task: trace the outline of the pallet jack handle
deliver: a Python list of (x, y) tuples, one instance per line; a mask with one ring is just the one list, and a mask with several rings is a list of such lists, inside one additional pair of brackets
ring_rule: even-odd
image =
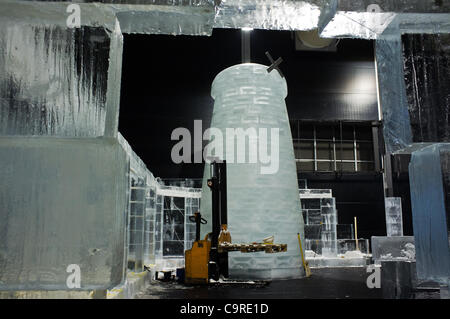
[(307, 277), (311, 276), (311, 272), (309, 267), (304, 257), (301, 241), (300, 233), (298, 233), (297, 236), (298, 236), (298, 240), (300, 248), (300, 252), (303, 266), (305, 270), (306, 277)]

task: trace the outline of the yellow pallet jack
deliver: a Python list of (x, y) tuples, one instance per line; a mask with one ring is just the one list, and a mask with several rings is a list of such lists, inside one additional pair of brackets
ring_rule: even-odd
[(185, 251), (185, 275), (184, 282), (187, 284), (206, 284), (213, 283), (242, 284), (243, 282), (232, 281), (227, 279), (222, 279), (228, 277), (228, 252), (233, 251), (239, 251), (243, 253), (251, 253), (259, 251), (263, 251), (267, 253), (275, 253), (287, 251), (287, 244), (275, 244), (270, 241), (271, 237), (264, 239), (262, 243), (252, 243), (232, 244), (230, 235), (227, 229), (226, 165), (226, 161), (213, 161), (211, 164), (211, 179), (208, 180), (208, 185), (212, 192), (212, 233), (208, 234), (203, 240), (200, 240), (200, 225), (208, 222), (201, 217), (200, 213), (196, 212), (194, 216), (190, 216), (190, 220), (196, 224), (196, 238), (191, 249)]

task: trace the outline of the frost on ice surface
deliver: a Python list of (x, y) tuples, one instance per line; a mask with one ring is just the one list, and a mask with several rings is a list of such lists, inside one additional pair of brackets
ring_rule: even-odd
[[(268, 128), (268, 153), (277, 151), (271, 141), (270, 128), (279, 128), (279, 170), (273, 174), (261, 174), (261, 167), (266, 165), (259, 162), (253, 163), (236, 163), (236, 158), (231, 162), (231, 154), (227, 148), (227, 142), (223, 147), (227, 161), (228, 209), (228, 228), (234, 243), (244, 243), (261, 242), (265, 237), (275, 236), (275, 243), (287, 244), (287, 252), (271, 254), (262, 252), (245, 254), (238, 252), (229, 253), (229, 272), (231, 278), (252, 279), (286, 278), (303, 276), (297, 232), (303, 235), (303, 221), (300, 213), (300, 203), (292, 140), (285, 103), (287, 92), (285, 79), (281, 78), (277, 71), (267, 72), (267, 66), (256, 64), (241, 64), (226, 69), (216, 76), (212, 86), (212, 95), (215, 100), (212, 122), (211, 126), (226, 132), (226, 128)], [(210, 165), (205, 163), (201, 208), (201, 213), (208, 222), (202, 229), (202, 237), (211, 230), (211, 192), (205, 181), (210, 178)], [(249, 152), (248, 142), (245, 152)], [(259, 142), (257, 137), (252, 143)]]

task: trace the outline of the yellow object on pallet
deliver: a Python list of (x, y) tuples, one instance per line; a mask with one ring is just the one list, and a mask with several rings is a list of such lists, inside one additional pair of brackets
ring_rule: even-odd
[(201, 240), (199, 241), (195, 241), (191, 249), (185, 251), (185, 283), (190, 284), (208, 284), (208, 269), (209, 257), (211, 246), (211, 241), (207, 240)]

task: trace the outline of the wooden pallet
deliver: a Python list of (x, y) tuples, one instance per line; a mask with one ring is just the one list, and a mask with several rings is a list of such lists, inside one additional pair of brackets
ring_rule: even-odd
[(260, 243), (242, 244), (238, 244), (220, 243), (218, 249), (219, 254), (222, 252), (239, 251), (243, 253), (250, 253), (254, 252), (263, 251), (266, 253), (272, 253), (287, 252), (287, 244), (272, 244)]

